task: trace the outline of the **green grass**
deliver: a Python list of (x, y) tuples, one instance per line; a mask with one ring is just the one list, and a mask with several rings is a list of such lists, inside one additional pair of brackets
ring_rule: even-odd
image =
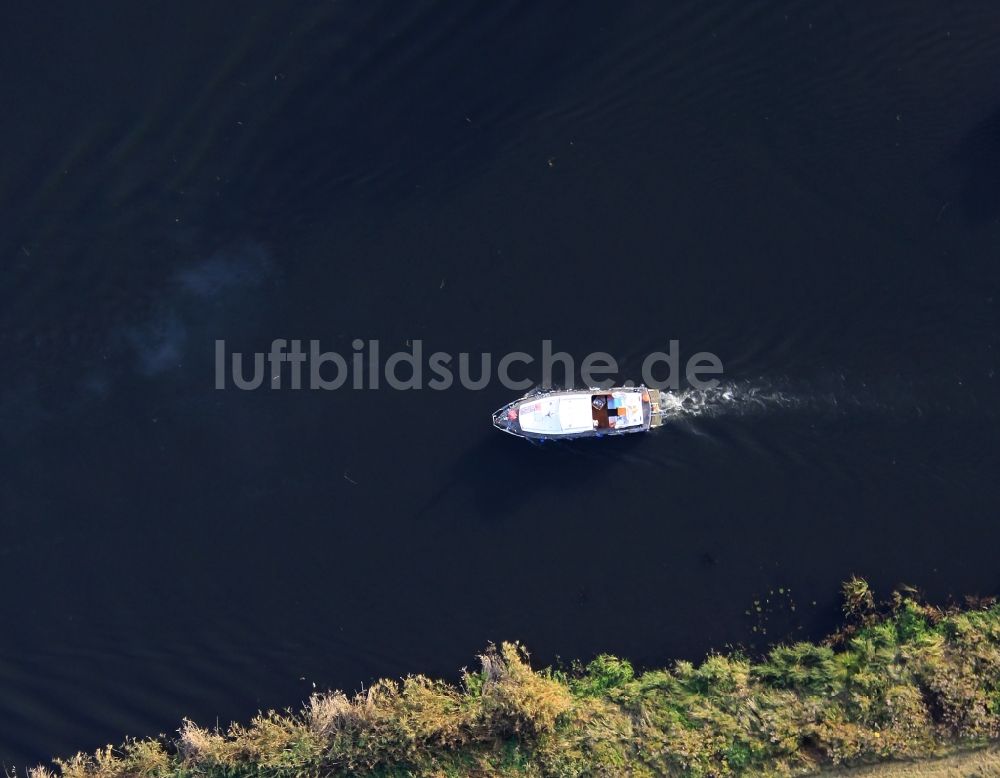
[(381, 682), (351, 699), (339, 692), (314, 695), (300, 712), (262, 713), (249, 724), (213, 732), (185, 720), (175, 739), (134, 741), (55, 763), (65, 778), (147, 778), (351, 776), (660, 776), (797, 775), (840, 764), (923, 757), (1000, 738), (1000, 607), (991, 604), (946, 612), (919, 602), (911, 592), (897, 593), (890, 603), (878, 608), (865, 582), (855, 578), (844, 585), (846, 627), (822, 644), (800, 643), (775, 647), (759, 662), (738, 654), (710, 656), (698, 666), (679, 661), (669, 668), (637, 674), (627, 661), (606, 655), (568, 671), (532, 670), (525, 650), (511, 643), (485, 651), (475, 672), (465, 672), (458, 686), (420, 676)]

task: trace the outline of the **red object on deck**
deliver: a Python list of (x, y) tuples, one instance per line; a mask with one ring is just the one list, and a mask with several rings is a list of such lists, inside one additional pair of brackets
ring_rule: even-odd
[(509, 408), (507, 414), (507, 418), (512, 421), (517, 419), (518, 412), (516, 408)]

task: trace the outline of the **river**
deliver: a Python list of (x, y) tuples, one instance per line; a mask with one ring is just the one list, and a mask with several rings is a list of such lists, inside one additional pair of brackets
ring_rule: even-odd
[[(1000, 591), (999, 399), (1000, 19), (990, 3), (772, 4), (438, 3), (420, 2), (229, 6), (59, 3), (9, 9), (2, 36), (0, 349), (5, 367), (0, 396), (0, 762), (14, 767), (139, 735), (170, 734), (185, 715), (208, 726), (299, 703), (316, 687), (356, 688), (416, 671), (453, 680), (489, 641), (522, 640), (538, 665), (613, 652), (650, 667), (737, 644), (754, 653), (776, 640), (820, 637), (837, 622), (839, 582), (861, 574), (883, 595), (905, 582), (938, 601)], [(544, 339), (579, 360), (598, 350), (614, 356), (622, 379), (637, 380), (644, 357), (677, 341), (684, 356), (711, 351), (725, 367), (717, 389), (678, 389), (678, 412), (662, 430), (626, 439), (534, 446), (491, 429), (490, 412), (518, 395), (493, 380), (483, 389), (369, 389), (215, 388), (215, 341), (243, 354), (268, 351), (274, 339), (315, 340), (350, 357), (355, 338), (394, 351), (538, 354)], [(537, 361), (519, 374), (537, 382)]]

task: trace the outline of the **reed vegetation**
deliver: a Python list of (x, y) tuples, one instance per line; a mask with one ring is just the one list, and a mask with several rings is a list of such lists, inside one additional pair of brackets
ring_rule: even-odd
[[(510, 642), (483, 652), (477, 670), (464, 672), (458, 685), (415, 675), (401, 681), (383, 680), (354, 697), (335, 692), (314, 695), (301, 711), (261, 713), (248, 724), (217, 731), (184, 721), (176, 738), (138, 740), (57, 761), (54, 770), (66, 778), (205, 778), (321, 776), (784, 776), (810, 774), (839, 765), (926, 757), (1000, 740), (1000, 606), (986, 602), (946, 610), (920, 602), (913, 591), (897, 592), (890, 601), (878, 607), (865, 581), (853, 579), (844, 586), (845, 627), (825, 642), (779, 645), (756, 661), (738, 653), (708, 656), (699, 666), (681, 660), (668, 668), (636, 673), (628, 661), (608, 655), (569, 669), (532, 669), (525, 649)], [(39, 767), (34, 778), (45, 778), (50, 771)]]

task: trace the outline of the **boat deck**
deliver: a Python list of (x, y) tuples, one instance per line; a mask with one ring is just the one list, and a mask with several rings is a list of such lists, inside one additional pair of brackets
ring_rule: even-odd
[(595, 395), (595, 397), (599, 396), (605, 399), (604, 405), (600, 408), (596, 407), (592, 407), (592, 417), (597, 424), (595, 428), (601, 430), (606, 430), (611, 428), (609, 414), (610, 414), (607, 401), (610, 399), (610, 395)]

